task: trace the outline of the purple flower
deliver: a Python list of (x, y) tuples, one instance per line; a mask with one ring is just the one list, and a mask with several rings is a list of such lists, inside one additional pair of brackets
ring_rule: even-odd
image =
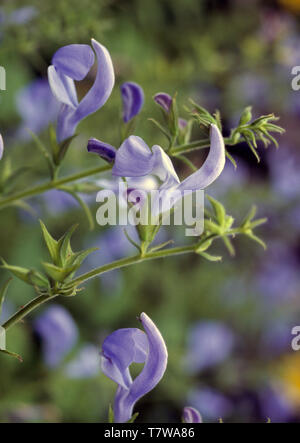
[(157, 93), (154, 97), (154, 101), (160, 106), (161, 106), (164, 111), (168, 113), (169, 113), (171, 108), (172, 102), (172, 98), (169, 94), (165, 93)]
[(202, 419), (201, 415), (198, 410), (192, 407), (185, 407), (183, 411), (183, 419), (184, 423), (202, 423)]
[(218, 391), (210, 388), (203, 388), (194, 390), (189, 394), (188, 399), (189, 403), (194, 407), (201, 411), (204, 418), (210, 420), (215, 420), (219, 418), (224, 418), (230, 414), (232, 410), (232, 406), (231, 401)]
[(121, 87), (121, 93), (123, 105), (123, 119), (124, 123), (127, 123), (138, 114), (141, 110), (143, 106), (144, 102), (144, 93), (142, 88), (137, 84), (133, 82), (125, 82)]
[(299, 266), (297, 257), (288, 246), (279, 242), (272, 242), (268, 247), (267, 255), (260, 267), (256, 277), (255, 284), (266, 300), (274, 302), (280, 302), (289, 300), (297, 296), (299, 292), (300, 283), (299, 272)]
[(216, 321), (203, 321), (194, 325), (191, 330), (188, 337), (188, 350), (184, 360), (184, 365), (189, 373), (195, 373), (214, 366), (225, 360), (230, 354), (234, 345), (234, 336), (231, 330), (224, 324)]
[(77, 125), (84, 118), (100, 109), (107, 101), (113, 89), (115, 77), (111, 58), (107, 49), (92, 38), (92, 45), (96, 54), (98, 65), (97, 73), (94, 84), (79, 103), (78, 100), (74, 80), (78, 81), (84, 79), (90, 70), (94, 63), (95, 56), (90, 46), (81, 44), (74, 44), (62, 47), (55, 53), (52, 60), (52, 64), (48, 69), (48, 73), (49, 83), (53, 93), (61, 104), (60, 112), (58, 117), (57, 134), (57, 140), (60, 142), (73, 135)]
[(95, 376), (99, 372), (100, 358), (99, 351), (97, 347), (91, 344), (86, 344), (79, 352), (77, 356), (71, 361), (67, 365), (65, 369), (66, 375), (70, 378), (78, 379), (83, 378), (89, 378)]
[(132, 136), (125, 140), (117, 152), (114, 165), (112, 171), (113, 175), (123, 177), (140, 177), (149, 175), (153, 175), (158, 177), (162, 183), (159, 188), (162, 192), (162, 197), (166, 201), (161, 205), (166, 210), (171, 208), (165, 206), (165, 203), (169, 205), (171, 201), (174, 206), (177, 198), (185, 193), (203, 189), (210, 185), (221, 173), (225, 164), (225, 149), (223, 137), (216, 125), (211, 125), (210, 138), (211, 145), (209, 153), (202, 167), (187, 178), (181, 183), (176, 173), (171, 160), (161, 147), (156, 145), (150, 150), (146, 143), (140, 137)]
[(116, 152), (116, 148), (109, 144), (102, 142), (97, 139), (93, 138), (90, 138), (88, 142), (87, 148), (88, 152), (90, 152), (98, 154), (98, 155), (109, 163), (112, 163), (115, 159)]
[(18, 135), (24, 138), (29, 138), (28, 129), (35, 133), (39, 133), (48, 126), (48, 124), (56, 119), (59, 110), (59, 106), (56, 99), (53, 96), (47, 80), (45, 79), (36, 79), (27, 86), (17, 93), (16, 102), (17, 108), (22, 120), (22, 124), (18, 131)]
[(8, 20), (10, 24), (22, 25), (27, 23), (29, 22), (36, 17), (39, 13), (37, 9), (35, 7), (31, 6), (27, 6), (25, 7), (19, 8), (12, 12), (9, 16)]
[(263, 417), (270, 418), (272, 422), (288, 422), (293, 416), (293, 407), (291, 403), (288, 399), (282, 387), (278, 385), (270, 386), (265, 388), (261, 391), (259, 396), (262, 415)]
[(78, 335), (77, 327), (72, 317), (66, 309), (59, 305), (53, 305), (46, 309), (34, 322), (34, 329), (41, 339), (44, 359), (45, 363), (51, 368), (58, 366), (63, 359), (76, 343)]
[(4, 150), (4, 144), (3, 139), (1, 133), (0, 136), (0, 160), (2, 159)]
[[(118, 384), (114, 405), (114, 419), (116, 423), (128, 422), (131, 419), (135, 403), (142, 397), (149, 392), (156, 386), (163, 376), (166, 369), (168, 356), (165, 343), (158, 329), (149, 317), (143, 312), (139, 318), (146, 333), (136, 328), (120, 329), (109, 335), (105, 340), (102, 347), (101, 365), (103, 373)], [(145, 363), (142, 371), (133, 381), (128, 367), (134, 362), (139, 363)]]

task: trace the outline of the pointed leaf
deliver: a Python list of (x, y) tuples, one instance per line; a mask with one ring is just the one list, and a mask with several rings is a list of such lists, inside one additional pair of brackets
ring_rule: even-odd
[(0, 316), (1, 316), (3, 305), (3, 304), (5, 300), (6, 295), (8, 287), (12, 280), (12, 278), (9, 278), (2, 286), (0, 290)]
[(51, 236), (43, 222), (39, 220), (41, 226), (44, 239), (51, 257), (53, 261), (56, 265), (59, 264), (59, 245), (57, 241)]

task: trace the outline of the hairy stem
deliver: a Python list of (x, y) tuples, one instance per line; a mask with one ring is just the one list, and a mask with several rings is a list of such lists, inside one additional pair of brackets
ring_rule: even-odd
[(0, 209), (1, 209), (19, 200), (29, 198), (41, 194), (50, 190), (58, 188), (63, 185), (91, 176), (102, 173), (111, 169), (111, 165), (106, 165), (99, 167), (90, 169), (77, 173), (55, 180), (39, 185), (23, 191), (18, 192), (14, 194), (0, 200)]
[[(95, 269), (88, 272), (71, 281), (69, 285), (79, 285), (91, 279), (109, 271), (145, 261), (153, 259), (160, 258), (193, 252), (195, 249), (195, 245), (182, 246), (184, 247), (171, 248), (159, 251), (146, 253), (143, 257), (139, 255), (121, 259)], [(7, 330), (20, 321), (31, 312), (43, 304), (59, 296), (59, 293), (54, 295), (42, 295), (35, 298), (23, 307), (1, 326)]]
[(6, 330), (7, 330), (14, 325), (20, 321), (27, 315), (35, 309), (44, 303), (58, 296), (56, 295), (40, 295), (32, 300), (24, 306), (2, 325), (2, 327)]

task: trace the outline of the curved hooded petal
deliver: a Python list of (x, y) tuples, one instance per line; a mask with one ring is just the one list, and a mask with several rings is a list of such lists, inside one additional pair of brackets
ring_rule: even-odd
[(179, 183), (179, 179), (175, 171), (171, 160), (161, 147), (157, 145), (153, 146), (151, 151), (147, 144), (138, 136), (131, 136), (126, 139), (116, 153), (115, 162), (112, 171), (113, 175), (124, 177), (140, 177), (148, 175), (155, 175), (159, 177), (161, 181), (166, 182)]
[(4, 149), (4, 145), (2, 136), (0, 133), (0, 160), (1, 160), (3, 155)]
[(157, 93), (154, 97), (154, 101), (160, 106), (168, 113), (169, 113), (172, 103), (172, 98), (169, 94), (165, 93)]
[(133, 82), (125, 82), (121, 87), (121, 93), (123, 105), (123, 119), (124, 123), (128, 122), (138, 114), (141, 110), (143, 106), (144, 102), (144, 93), (142, 88), (137, 84)]
[(73, 44), (62, 47), (57, 50), (52, 59), (52, 63), (57, 70), (62, 74), (69, 77), (74, 80), (78, 81), (83, 79), (87, 75), (94, 63), (95, 57), (93, 51), (89, 45), (81, 44)]
[(72, 317), (66, 309), (59, 305), (53, 305), (46, 310), (34, 321), (34, 329), (40, 337), (42, 341), (42, 346), (45, 363), (50, 367), (56, 367), (73, 347), (77, 340), (78, 334), (77, 327)]
[(203, 423), (201, 415), (198, 410), (192, 407), (185, 407), (183, 411), (183, 417), (184, 423)]
[(216, 125), (211, 125), (210, 134), (210, 150), (208, 155), (202, 167), (182, 182), (178, 188), (181, 191), (193, 191), (203, 189), (210, 185), (214, 181), (216, 180), (223, 170), (225, 165), (225, 146), (223, 138), (221, 133)]
[(96, 54), (98, 64), (96, 78), (92, 87), (78, 104), (74, 83), (73, 79), (83, 79), (92, 65), (91, 47), (84, 45), (72, 45), (59, 49), (53, 58), (53, 65), (56, 71), (57, 76), (51, 67), (50, 71), (50, 76), (49, 80), (54, 94), (62, 104), (58, 118), (57, 129), (57, 135), (58, 143), (72, 136), (79, 122), (89, 115), (95, 112), (103, 106), (111, 94), (114, 84), (115, 79), (112, 61), (108, 50), (94, 39), (92, 39), (92, 45)]
[(116, 155), (116, 148), (109, 144), (102, 142), (97, 139), (93, 138), (90, 138), (88, 142), (87, 148), (88, 152), (96, 153), (97, 154), (102, 158), (111, 164), (114, 160)]
[(154, 158), (150, 149), (146, 143), (138, 136), (131, 136), (125, 140), (117, 151), (114, 165), (112, 169), (112, 174), (116, 176), (125, 177), (139, 177), (144, 176), (150, 174), (153, 168)]
[(96, 77), (95, 81), (92, 87), (81, 101), (74, 115), (74, 120), (78, 123), (82, 119), (95, 112), (105, 104), (111, 94), (115, 80), (114, 70), (110, 54), (106, 48), (95, 40), (92, 38), (92, 45), (95, 51), (98, 65)]
[(116, 330), (106, 338), (102, 346), (101, 366), (103, 373), (114, 381), (120, 386), (125, 389), (129, 390), (132, 383), (132, 381), (129, 370), (129, 366), (134, 362), (139, 363), (143, 363), (146, 359), (148, 351), (148, 341), (144, 332), (136, 328), (129, 328)]
[(67, 105), (76, 110), (78, 103), (74, 81), (70, 77), (62, 76), (57, 72), (55, 67), (52, 65), (48, 67), (48, 76), (49, 84), (53, 94), (57, 100), (63, 104)]
[(149, 349), (144, 367), (142, 371), (131, 384), (129, 391), (124, 390), (120, 385), (116, 395), (114, 407), (114, 415), (116, 423), (127, 422), (131, 417), (135, 403), (143, 396), (152, 390), (159, 382), (165, 373), (168, 357), (167, 349), (164, 340), (156, 326), (148, 316), (144, 313), (141, 313), (140, 319), (147, 336)]
[(180, 181), (175, 170), (172, 162), (170, 158), (160, 146), (156, 145), (152, 147), (152, 149), (154, 160), (153, 168), (151, 174), (158, 176), (163, 183), (162, 188), (169, 187), (180, 183)]

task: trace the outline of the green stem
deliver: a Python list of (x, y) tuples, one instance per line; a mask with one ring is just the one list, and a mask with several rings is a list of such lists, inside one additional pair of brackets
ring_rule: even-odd
[(63, 185), (91, 176), (102, 173), (111, 169), (111, 165), (107, 165), (99, 167), (90, 169), (55, 180), (42, 184), (26, 190), (25, 191), (21, 191), (0, 200), (0, 209), (1, 209), (19, 200), (24, 199), (38, 195), (53, 189), (58, 188)]
[(118, 260), (108, 264), (92, 270), (78, 277), (69, 283), (73, 285), (78, 285), (83, 283), (106, 272), (128, 266), (132, 264), (137, 264), (145, 261), (159, 258), (163, 258), (169, 256), (173, 256), (187, 253), (195, 251), (195, 245), (189, 245), (187, 246), (179, 247), (162, 250), (154, 252), (149, 252), (142, 256), (138, 255)]
[[(193, 252), (195, 249), (195, 245), (188, 245), (190, 246), (177, 247), (159, 251), (146, 253), (144, 256), (138, 255), (132, 257), (121, 259), (95, 269), (78, 277), (70, 282), (70, 285), (79, 285), (91, 279), (109, 271), (145, 261), (148, 260)], [(53, 295), (42, 295), (34, 299), (23, 307), (1, 326), (7, 330), (11, 327), (16, 324), (36, 308), (45, 303), (58, 296), (59, 294)]]
[(24, 306), (2, 325), (2, 327), (6, 330), (7, 330), (14, 325), (20, 321), (27, 315), (36, 308), (38, 307), (44, 303), (58, 296), (58, 295), (41, 295), (32, 300)]
[[(208, 148), (210, 145), (210, 140), (208, 139), (204, 139), (181, 145), (174, 147), (169, 150), (169, 154), (173, 156), (178, 156), (184, 153), (187, 153), (195, 150)], [(232, 142), (231, 138), (224, 138), (225, 145), (226, 144), (231, 146)]]

